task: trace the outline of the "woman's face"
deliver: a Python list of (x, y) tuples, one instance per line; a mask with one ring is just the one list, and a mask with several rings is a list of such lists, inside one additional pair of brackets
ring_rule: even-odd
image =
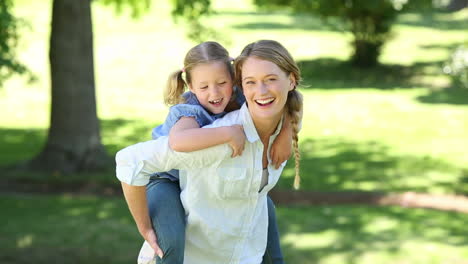
[(255, 57), (248, 57), (243, 64), (241, 73), (243, 90), (252, 118), (255, 120), (259, 118), (264, 119), (278, 120), (281, 118), (287, 99), (288, 92), (294, 89), (295, 81), (292, 74), (288, 75), (278, 67), (275, 63)]
[(194, 93), (202, 106), (213, 114), (218, 114), (224, 111), (231, 98), (233, 85), (231, 76), (224, 62), (218, 61), (200, 64), (194, 67), (191, 71), (191, 82), (189, 85), (190, 90)]

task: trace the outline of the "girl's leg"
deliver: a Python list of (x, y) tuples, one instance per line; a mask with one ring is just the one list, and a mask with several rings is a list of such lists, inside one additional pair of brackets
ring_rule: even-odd
[(279, 235), (276, 218), (275, 207), (273, 202), (269, 196), (267, 196), (268, 210), (268, 238), (266, 250), (265, 254), (263, 258), (262, 264), (284, 264), (284, 261), (280, 246)]
[(157, 236), (158, 243), (164, 254), (162, 259), (158, 257), (156, 263), (161, 264), (183, 264), (184, 257), (185, 237), (185, 229), (186, 223), (185, 216), (185, 212), (180, 200), (180, 191), (179, 182), (174, 182), (164, 178), (157, 178), (152, 180), (151, 180), (146, 189), (150, 217), (152, 222), (153, 227)]

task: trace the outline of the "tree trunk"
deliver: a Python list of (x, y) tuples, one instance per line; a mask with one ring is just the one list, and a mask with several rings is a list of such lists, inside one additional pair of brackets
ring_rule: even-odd
[(380, 43), (376, 43), (364, 40), (356, 40), (356, 38), (353, 42), (354, 52), (351, 58), (352, 63), (357, 66), (363, 68), (372, 67), (378, 65), (378, 58), (380, 53), (380, 49), (382, 45)]
[(46, 145), (42, 152), (32, 161), (31, 165), (36, 168), (67, 173), (88, 170), (100, 169), (109, 163), (109, 159), (101, 142), (99, 124), (96, 111), (95, 86), (93, 58), (93, 39), (91, 15), (91, 0), (53, 0), (52, 25), (49, 56), (51, 68), (51, 121)]

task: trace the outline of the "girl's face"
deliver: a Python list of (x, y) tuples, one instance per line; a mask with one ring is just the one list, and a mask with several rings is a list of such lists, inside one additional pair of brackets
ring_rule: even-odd
[(194, 93), (202, 106), (209, 111), (214, 114), (222, 113), (231, 99), (232, 93), (233, 82), (225, 63), (220, 61), (211, 62), (200, 64), (194, 67), (191, 71), (191, 82), (189, 86), (190, 91)]
[(287, 99), (288, 92), (294, 89), (295, 81), (292, 74), (287, 75), (284, 71), (279, 68), (275, 63), (255, 57), (248, 57), (243, 64), (241, 74), (243, 91), (247, 101), (250, 113), (254, 120), (260, 118), (264, 120), (278, 120), (281, 118)]

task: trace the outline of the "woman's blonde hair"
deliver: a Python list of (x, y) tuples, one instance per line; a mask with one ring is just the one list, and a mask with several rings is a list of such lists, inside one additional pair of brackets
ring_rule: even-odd
[[(172, 73), (169, 77), (166, 88), (164, 92), (164, 102), (169, 105), (170, 105), (186, 102), (182, 95), (185, 91), (185, 89), (191, 82), (191, 72), (193, 68), (202, 63), (207, 63), (217, 61), (225, 63), (232, 79), (234, 79), (234, 74), (232, 64), (231, 65), (233, 59), (230, 57), (228, 52), (223, 46), (216, 42), (210, 41), (201, 43), (189, 50), (184, 59), (184, 67), (181, 69)], [(185, 81), (182, 75), (185, 73)]]
[(294, 188), (298, 190), (300, 183), (299, 167), (300, 163), (300, 154), (298, 144), (298, 134), (300, 118), (303, 106), (303, 98), (300, 92), (296, 89), (300, 82), (301, 78), (299, 68), (289, 52), (279, 43), (273, 40), (260, 40), (246, 46), (234, 62), (234, 66), (236, 74), (235, 79), (235, 85), (242, 88), (242, 67), (245, 61), (249, 57), (256, 57), (260, 59), (269, 61), (275, 64), (284, 72), (289, 76), (291, 74), (296, 82), (293, 90), (289, 91), (285, 107), (286, 107), (286, 113), (290, 116), (293, 133), (293, 143), (295, 158), (295, 171)]

